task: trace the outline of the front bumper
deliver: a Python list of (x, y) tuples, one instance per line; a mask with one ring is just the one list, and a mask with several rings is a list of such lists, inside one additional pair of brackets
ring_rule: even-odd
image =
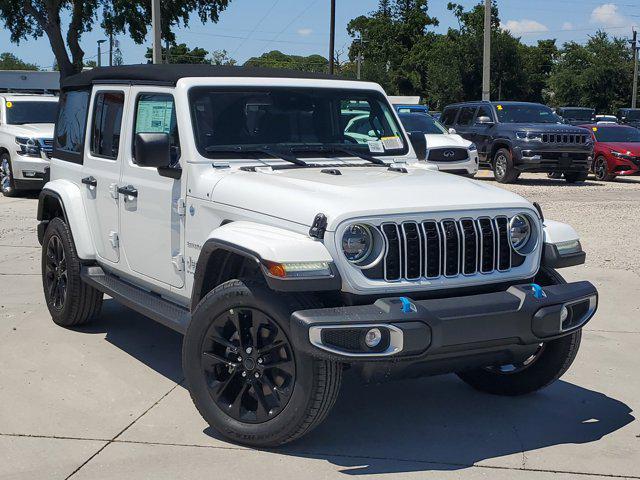
[[(526, 357), (532, 349), (541, 343), (567, 335), (583, 327), (593, 316), (597, 308), (598, 292), (591, 283), (584, 281), (543, 287), (542, 293), (535, 293), (531, 284), (512, 286), (505, 291), (467, 296), (414, 301), (402, 297), (380, 299), (369, 305), (295, 311), (291, 316), (291, 331), (292, 341), (296, 348), (312, 356), (349, 363), (380, 361), (396, 362), (405, 361), (409, 363), (439, 361), (439, 371), (456, 371), (482, 364), (491, 365), (497, 362), (507, 363), (522, 356)], [(383, 333), (381, 343), (373, 349), (366, 347), (363, 334), (376, 327)], [(563, 307), (567, 307), (568, 315), (564, 320), (562, 316)]]
[(528, 144), (524, 146), (515, 146), (513, 150), (514, 154), (514, 166), (519, 170), (527, 172), (538, 172), (542, 173), (559, 172), (587, 172), (591, 167), (593, 160), (593, 151), (582, 148), (558, 146), (546, 146), (543, 144)]
[(13, 175), (15, 180), (22, 180), (30, 182), (43, 182), (45, 171), (50, 165), (49, 160), (44, 158), (21, 155), (14, 152), (11, 159)]

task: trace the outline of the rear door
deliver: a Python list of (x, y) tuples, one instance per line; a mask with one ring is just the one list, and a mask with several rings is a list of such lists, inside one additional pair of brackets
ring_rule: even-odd
[(97, 254), (100, 259), (116, 265), (120, 260), (119, 247), (119, 216), (117, 187), (120, 179), (123, 154), (121, 131), (129, 87), (94, 87), (91, 99), (83, 168), (82, 189), (91, 231)]
[[(172, 89), (160, 87), (131, 87), (133, 111), (129, 116), (129, 139), (124, 150), (120, 208), (122, 234), (121, 241), (129, 268), (134, 272), (164, 285), (179, 288), (184, 285), (184, 266), (182, 254), (183, 214), (179, 207), (179, 201), (183, 196), (181, 181), (180, 150), (175, 105)], [(136, 133), (169, 133), (172, 144), (173, 167), (166, 171), (137, 165), (133, 148)], [(123, 193), (125, 189), (136, 191), (136, 196)]]
[(457, 133), (466, 138), (471, 139), (467, 137), (471, 134), (475, 112), (477, 107), (474, 105), (468, 105), (462, 107), (458, 116), (454, 127)]
[(469, 127), (467, 139), (474, 142), (482, 159), (484, 160), (491, 147), (490, 146), (491, 142), (493, 125), (489, 124), (478, 124), (478, 118), (482, 117), (486, 117), (490, 118), (492, 122), (495, 122), (491, 107), (487, 105), (480, 105), (477, 109), (471, 126)]

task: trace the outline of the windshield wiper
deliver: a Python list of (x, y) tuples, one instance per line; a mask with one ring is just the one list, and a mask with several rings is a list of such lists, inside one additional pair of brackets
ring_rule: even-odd
[(243, 146), (229, 147), (223, 147), (211, 146), (204, 149), (208, 153), (260, 153), (270, 157), (283, 160), (299, 166), (308, 166), (308, 164), (304, 161), (286, 153), (266, 147), (247, 147)]
[(292, 152), (316, 152), (333, 154), (338, 153), (342, 153), (359, 158), (374, 164), (384, 166), (389, 166), (386, 162), (363, 152), (359, 152), (352, 150), (347, 147), (337, 146), (303, 146), (299, 147), (293, 147), (289, 150)]

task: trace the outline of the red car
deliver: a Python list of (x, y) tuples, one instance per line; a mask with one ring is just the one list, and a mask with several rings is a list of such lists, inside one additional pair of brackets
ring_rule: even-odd
[(640, 174), (640, 130), (626, 125), (604, 124), (589, 124), (580, 126), (591, 131), (594, 142), (594, 159), (592, 170), (598, 180), (605, 181), (614, 180), (617, 175), (635, 175)]

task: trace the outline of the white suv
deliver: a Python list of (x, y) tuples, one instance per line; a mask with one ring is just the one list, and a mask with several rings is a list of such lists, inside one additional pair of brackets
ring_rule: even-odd
[[(406, 134), (380, 85), (288, 71), (205, 66), (148, 65), (94, 69), (64, 81), (54, 139), (51, 179), (41, 193), (38, 211), (44, 295), (54, 322), (71, 328), (98, 316), (104, 294), (184, 334), (183, 365), (188, 390), (204, 419), (229, 439), (254, 446), (277, 446), (301, 437), (324, 419), (338, 395), (344, 368), (352, 367), (370, 381), (452, 372), (479, 390), (506, 395), (528, 394), (549, 384), (564, 374), (578, 351), (582, 328), (597, 310), (597, 290), (588, 282), (566, 283), (554, 269), (584, 262), (585, 256), (575, 231), (567, 225), (543, 219), (541, 209), (511, 192), (432, 170), (417, 159), (426, 153), (424, 134)], [(367, 110), (375, 127), (367, 138), (355, 138), (345, 132), (356, 105)]]
[(4, 196), (15, 196), (19, 190), (30, 190), (39, 189), (44, 185), (46, 173), (52, 151), (52, 140), (58, 97), (47, 95), (21, 94), (0, 94), (0, 190)]

